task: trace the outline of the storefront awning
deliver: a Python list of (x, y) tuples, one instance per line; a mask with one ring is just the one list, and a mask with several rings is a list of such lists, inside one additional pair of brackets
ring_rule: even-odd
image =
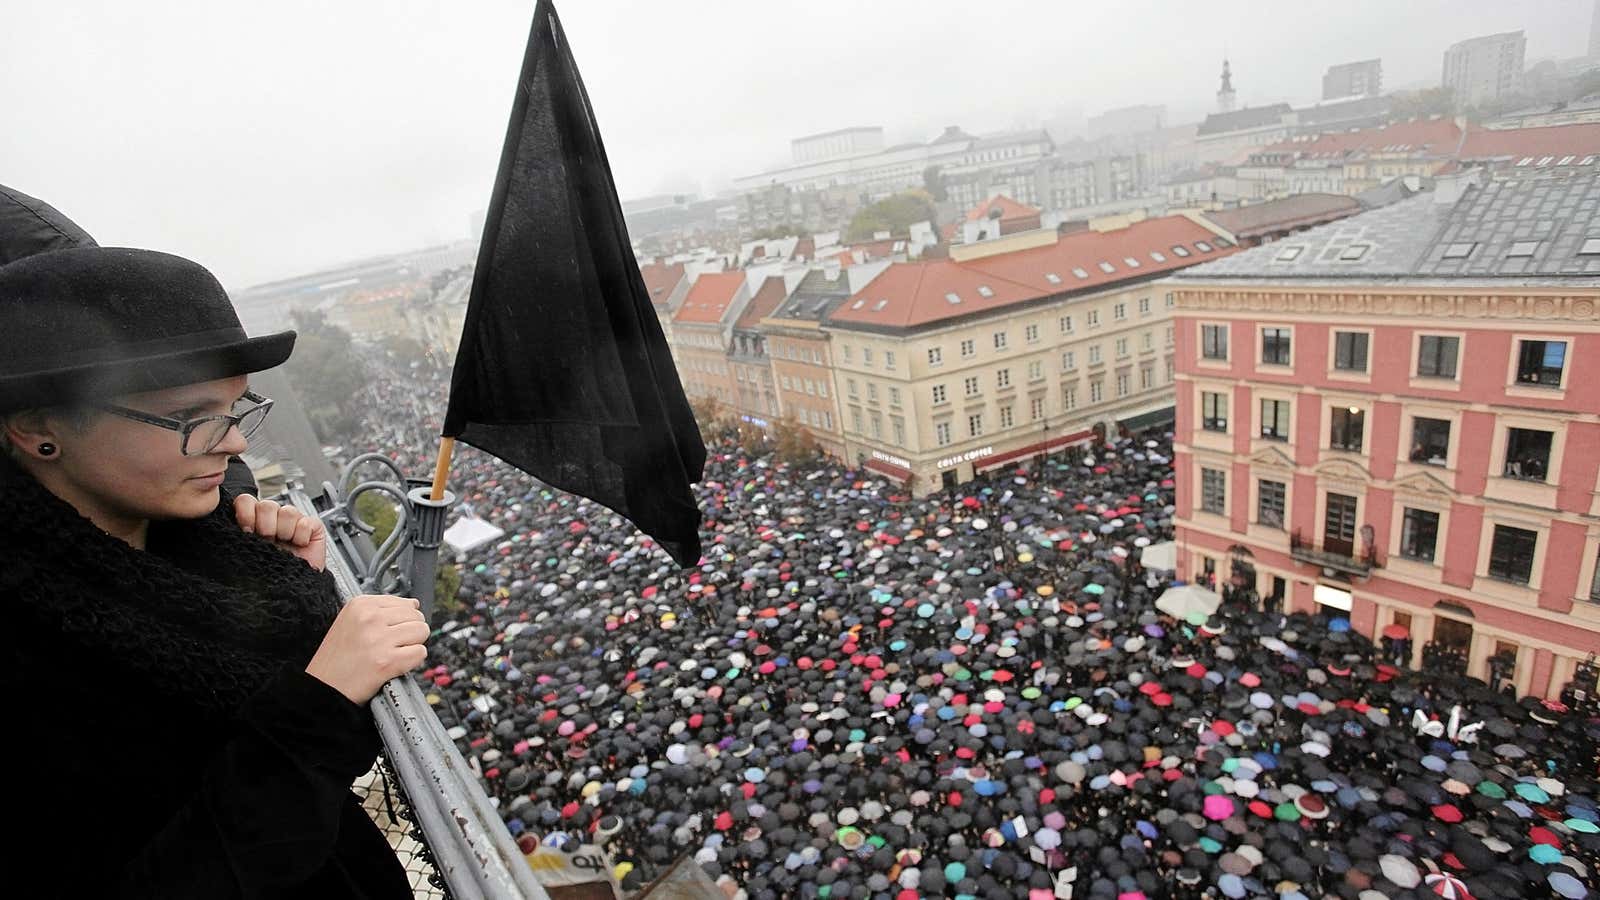
[(1123, 419), (1118, 420), (1118, 424), (1132, 431), (1137, 431), (1147, 428), (1175, 422), (1175, 407), (1170, 406), (1142, 413)]

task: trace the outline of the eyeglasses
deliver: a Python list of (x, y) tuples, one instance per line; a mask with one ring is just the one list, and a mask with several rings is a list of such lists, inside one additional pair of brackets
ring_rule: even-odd
[(182, 452), (185, 457), (209, 453), (224, 440), (231, 429), (237, 426), (244, 437), (249, 438), (263, 423), (274, 401), (247, 390), (241, 398), (257, 405), (236, 413), (210, 416), (188, 420), (182, 420), (154, 415), (103, 402), (93, 402), (91, 406), (132, 420), (180, 432), (182, 439)]

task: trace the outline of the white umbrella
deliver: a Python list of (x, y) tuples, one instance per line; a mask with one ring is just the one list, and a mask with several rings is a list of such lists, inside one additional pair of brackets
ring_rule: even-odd
[(1184, 619), (1192, 612), (1199, 612), (1206, 616), (1214, 614), (1220, 605), (1221, 599), (1218, 594), (1198, 585), (1187, 584), (1168, 588), (1156, 602), (1156, 608), (1178, 619)]
[(1176, 571), (1176, 544), (1170, 540), (1152, 544), (1143, 549), (1140, 560), (1144, 568), (1163, 571)]

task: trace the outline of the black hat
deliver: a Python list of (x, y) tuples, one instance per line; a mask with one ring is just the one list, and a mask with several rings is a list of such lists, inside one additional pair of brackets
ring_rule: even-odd
[(7, 346), (0, 356), (0, 411), (51, 405), (103, 396), (148, 391), (245, 374), (275, 367), (288, 359), (296, 336), (292, 330), (255, 338), (248, 338), (224, 289), (211, 273), (195, 262), (156, 251), (125, 248), (80, 247), (36, 254), (0, 267), (0, 332)]
[(95, 246), (96, 242), (79, 226), (49, 204), (0, 183), (0, 265), (42, 252), (76, 247)]

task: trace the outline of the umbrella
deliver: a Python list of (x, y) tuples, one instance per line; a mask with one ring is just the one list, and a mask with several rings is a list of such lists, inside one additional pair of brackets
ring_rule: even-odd
[(1221, 596), (1199, 585), (1186, 584), (1179, 586), (1169, 587), (1156, 602), (1156, 608), (1180, 620), (1188, 618), (1192, 614), (1199, 614), (1205, 617), (1213, 615), (1221, 605)]

